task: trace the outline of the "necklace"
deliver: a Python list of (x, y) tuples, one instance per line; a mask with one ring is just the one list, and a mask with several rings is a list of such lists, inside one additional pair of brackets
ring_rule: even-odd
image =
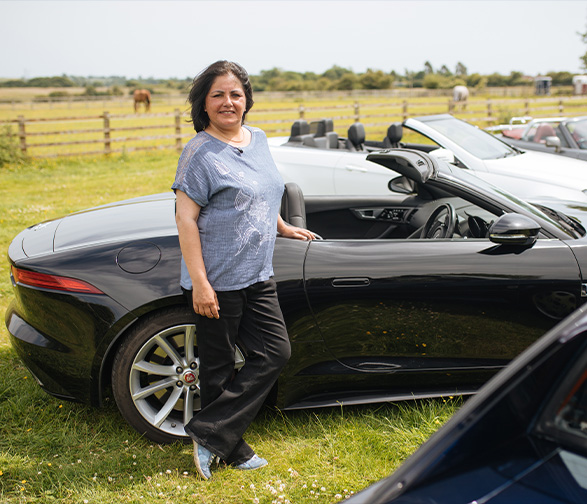
[(231, 138), (229, 138), (224, 135), (218, 130), (214, 127), (214, 133), (219, 136), (227, 143), (235, 143), (239, 144), (243, 142), (245, 139), (245, 134), (242, 127), (241, 126), (239, 130), (241, 135), (241, 139), (235, 140)]

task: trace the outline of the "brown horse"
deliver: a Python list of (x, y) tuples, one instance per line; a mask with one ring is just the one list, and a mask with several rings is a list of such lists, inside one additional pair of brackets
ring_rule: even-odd
[(145, 103), (145, 111), (148, 112), (150, 111), (151, 95), (149, 90), (145, 89), (138, 89), (133, 92), (134, 104), (134, 108), (135, 112), (138, 112), (138, 107), (139, 103)]

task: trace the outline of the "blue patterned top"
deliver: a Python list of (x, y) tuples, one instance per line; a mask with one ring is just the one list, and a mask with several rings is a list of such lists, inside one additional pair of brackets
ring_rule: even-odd
[[(240, 290), (257, 282), (268, 280), (273, 274), (272, 260), (277, 230), (277, 219), (284, 187), (283, 180), (271, 156), (264, 131), (246, 126), (251, 133), (251, 142), (247, 147), (236, 148), (215, 138), (204, 131), (200, 132), (187, 143), (179, 160), (173, 190), (181, 190), (202, 208), (197, 222), (201, 239), (203, 257), (209, 282), (216, 291)], [(182, 257), (181, 276), (181, 286), (186, 289), (193, 289), (185, 262)]]

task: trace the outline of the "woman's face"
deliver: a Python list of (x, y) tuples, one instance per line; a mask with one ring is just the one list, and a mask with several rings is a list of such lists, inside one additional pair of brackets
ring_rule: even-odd
[(214, 81), (205, 99), (205, 110), (209, 117), (211, 126), (221, 130), (235, 129), (241, 126), (246, 107), (246, 96), (240, 80), (232, 74), (228, 74), (217, 77)]

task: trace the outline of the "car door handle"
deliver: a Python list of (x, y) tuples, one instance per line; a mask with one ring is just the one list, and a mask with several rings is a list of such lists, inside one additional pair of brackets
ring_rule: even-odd
[(370, 279), (365, 277), (353, 277), (351, 278), (336, 278), (332, 280), (332, 287), (365, 287), (370, 285)]
[(368, 170), (365, 167), (356, 165), (346, 165), (345, 168), (348, 171), (356, 171), (364, 173), (367, 173)]

